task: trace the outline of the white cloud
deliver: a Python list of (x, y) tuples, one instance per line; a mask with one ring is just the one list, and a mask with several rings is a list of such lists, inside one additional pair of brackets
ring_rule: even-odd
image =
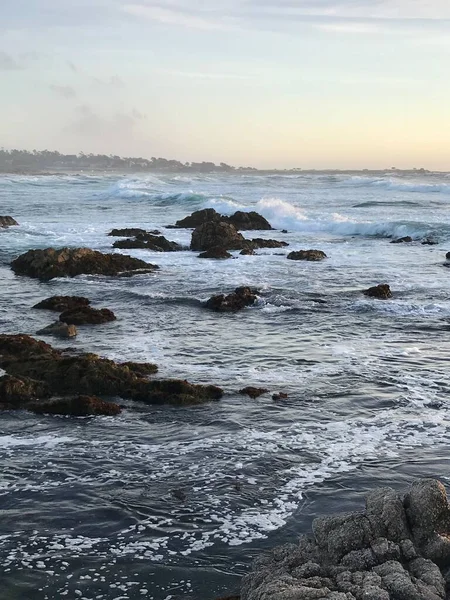
[(58, 85), (49, 85), (50, 88), (54, 93), (67, 99), (75, 98), (77, 94), (74, 88), (70, 86)]
[(0, 70), (18, 70), (22, 68), (22, 67), (12, 56), (5, 52), (1, 51), (0, 52)]

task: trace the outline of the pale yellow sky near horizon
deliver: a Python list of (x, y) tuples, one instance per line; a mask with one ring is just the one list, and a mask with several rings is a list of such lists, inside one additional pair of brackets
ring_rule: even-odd
[(64, 0), (23, 0), (20, 5), (12, 0), (3, 0), (0, 9), (1, 146), (120, 154), (130, 156), (162, 156), (187, 161), (207, 160), (259, 167), (344, 168), (407, 168), (450, 169), (450, 81), (446, 72), (450, 54), (450, 3), (442, 0), (264, 0), (217, 0), (206, 4), (200, 0)]

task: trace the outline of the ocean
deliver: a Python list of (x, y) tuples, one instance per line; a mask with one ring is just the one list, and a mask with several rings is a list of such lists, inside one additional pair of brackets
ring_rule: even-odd
[[(445, 268), (445, 253), (450, 250), (450, 174), (376, 174), (193, 174), (41, 176), (0, 176), (0, 214), (13, 216), (21, 226), (0, 231), (0, 333), (34, 333), (55, 319), (55, 314), (31, 309), (36, 302), (53, 295), (88, 296), (94, 307), (113, 309), (118, 320), (101, 326), (80, 326), (77, 339), (62, 342), (42, 337), (53, 345), (94, 352), (111, 359), (156, 362), (160, 376), (221, 385), (226, 393), (221, 401), (195, 407), (151, 406), (128, 402), (121, 416), (84, 418), (39, 416), (23, 412), (3, 411), (0, 422), (0, 581), (4, 600), (96, 599), (208, 600), (238, 592), (240, 578), (257, 555), (276, 544), (291, 542), (308, 529), (314, 516), (362, 507), (365, 492), (383, 484), (403, 490), (414, 477), (435, 476), (450, 482), (450, 269)], [(228, 216), (237, 210), (257, 210), (279, 231), (243, 232), (248, 237), (268, 237), (289, 242), (289, 248), (258, 250), (256, 255), (221, 261), (198, 259), (195, 252), (158, 253), (147, 250), (119, 250), (160, 266), (159, 272), (128, 278), (86, 276), (42, 282), (12, 274), (10, 260), (31, 248), (87, 247), (109, 252), (115, 239), (106, 235), (113, 227), (157, 228), (170, 240), (189, 246), (191, 231), (164, 228), (194, 211), (208, 206)], [(233, 315), (208, 312), (201, 303), (215, 293), (228, 292), (243, 284), (259, 288), (257, 304)], [(286, 260), (290, 250), (322, 249), (329, 257), (320, 263)], [(364, 297), (362, 290), (380, 283), (390, 284), (394, 298), (384, 301)], [(263, 386), (272, 392), (254, 400), (237, 393), (247, 385)], [(413, 243), (391, 244), (392, 239), (411, 235)], [(271, 393), (285, 392), (289, 397), (275, 402)]]

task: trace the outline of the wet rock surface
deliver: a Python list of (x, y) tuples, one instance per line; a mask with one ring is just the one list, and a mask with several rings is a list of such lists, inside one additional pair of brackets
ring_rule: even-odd
[(243, 395), (247, 395), (252, 398), (255, 399), (264, 394), (269, 392), (270, 391), (266, 388), (261, 388), (249, 386), (240, 390), (239, 393)]
[(150, 232), (140, 228), (124, 228), (120, 229), (113, 229), (106, 235), (116, 237), (135, 237), (139, 235), (149, 233), (155, 235), (159, 235), (160, 232), (155, 230)]
[(405, 243), (409, 243), (413, 242), (413, 240), (411, 236), (403, 236), (405, 237), (398, 238), (391, 241), (390, 243), (395, 244)]
[(235, 291), (228, 295), (222, 294), (211, 297), (204, 305), (207, 308), (219, 312), (235, 312), (252, 305), (257, 301), (257, 290), (247, 287), (237, 287)]
[(50, 345), (26, 335), (13, 335), (1, 334), (0, 339), (0, 367), (13, 377), (32, 379), (46, 387), (52, 395), (60, 395), (117, 396), (150, 404), (173, 404), (186, 405), (197, 404), (220, 399), (223, 393), (217, 386), (192, 384), (184, 380), (151, 380), (146, 376), (157, 371), (157, 367), (148, 363), (126, 363), (122, 364), (91, 354), (68, 354), (54, 348)]
[(254, 211), (245, 212), (243, 211), (236, 211), (232, 216), (226, 216), (219, 214), (215, 209), (209, 208), (194, 212), (190, 215), (176, 222), (172, 228), (196, 228), (206, 223), (213, 223), (224, 222), (232, 225), (238, 230), (269, 230), (273, 229), (268, 221), (261, 215)]
[(134, 274), (153, 271), (159, 267), (129, 256), (118, 254), (106, 254), (86, 248), (64, 248), (60, 249), (48, 248), (43, 250), (30, 250), (12, 261), (11, 265), (12, 269), (16, 274), (25, 275), (45, 281), (58, 277), (73, 277), (83, 274), (115, 276), (123, 273)]
[(30, 403), (26, 408), (32, 412), (39, 414), (61, 415), (74, 416), (94, 416), (98, 415), (107, 416), (114, 416), (119, 414), (122, 409), (117, 403), (105, 401), (93, 396), (76, 396), (76, 397), (53, 399), (40, 402)]
[(0, 228), (5, 228), (19, 225), (19, 224), (15, 219), (10, 216), (0, 216)]
[(363, 292), (366, 296), (379, 299), (388, 299), (392, 297), (392, 293), (388, 284), (380, 284), (369, 288)]
[(221, 247), (213, 247), (208, 250), (199, 254), (198, 258), (215, 259), (228, 259), (233, 257), (228, 251)]
[(52, 336), (62, 338), (74, 338), (77, 334), (77, 330), (74, 324), (69, 324), (59, 321), (57, 321), (37, 331), (37, 335)]
[(191, 250), (202, 251), (206, 251), (215, 247), (220, 247), (226, 250), (240, 250), (247, 246), (248, 242), (237, 230), (234, 226), (223, 221), (213, 222), (210, 221), (199, 226), (193, 231), (191, 241)]
[(245, 212), (241, 211), (237, 211), (226, 220), (233, 225), (239, 230), (271, 230), (273, 229), (269, 222), (261, 215), (255, 211)]
[(328, 257), (323, 251), (314, 249), (306, 250), (294, 251), (288, 254), (287, 257), (290, 260), (319, 261), (323, 260)]
[(206, 209), (195, 211), (190, 215), (178, 221), (172, 226), (169, 228), (196, 228), (201, 225), (208, 222), (218, 222), (223, 220), (220, 214), (214, 209), (210, 208)]
[(60, 315), (59, 320), (64, 323), (71, 325), (102, 324), (116, 320), (116, 317), (112, 311), (106, 308), (96, 309), (89, 306), (80, 306), (65, 311)]
[(132, 239), (118, 240), (113, 245), (114, 248), (125, 249), (146, 249), (159, 252), (173, 252), (182, 250), (181, 246), (175, 242), (170, 241), (161, 235), (155, 235), (151, 233), (144, 232), (137, 235)]
[(54, 296), (41, 301), (32, 307), (35, 309), (43, 309), (61, 312), (66, 310), (70, 310), (75, 308), (87, 306), (90, 304), (90, 300), (84, 297), (72, 296)]
[(251, 573), (243, 578), (241, 600), (444, 600), (449, 597), (445, 576), (450, 566), (450, 511), (444, 486), (435, 479), (416, 480), (404, 498), (389, 488), (376, 489), (367, 496), (365, 511), (314, 519), (311, 536), (301, 536), (298, 544), (289, 544), (274, 549), (271, 553), (256, 560)]

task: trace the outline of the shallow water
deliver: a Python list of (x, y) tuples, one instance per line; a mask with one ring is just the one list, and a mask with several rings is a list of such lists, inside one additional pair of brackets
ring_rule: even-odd
[[(450, 176), (440, 174), (380, 177), (342, 175), (112, 176), (0, 177), (0, 214), (12, 214), (21, 226), (0, 232), (0, 332), (32, 334), (55, 318), (53, 312), (29, 310), (39, 299), (58, 294), (88, 295), (94, 306), (112, 308), (119, 320), (97, 327), (79, 327), (79, 337), (69, 344), (110, 358), (157, 362), (163, 375), (222, 385), (227, 393), (221, 401), (195, 408), (149, 407), (129, 402), (122, 416), (78, 419), (3, 412), (0, 424), (0, 506), (3, 518), (0, 533), (1, 580), (6, 599), (80, 598), (112, 600), (142, 598), (207, 600), (239, 588), (239, 578), (259, 551), (306, 532), (314, 515), (362, 506), (363, 493), (379, 484), (403, 488), (415, 476), (449, 477), (449, 430), (450, 270), (443, 267), (450, 244)], [(12, 258), (32, 247), (88, 246), (108, 252), (114, 240), (105, 234), (114, 227), (135, 226), (161, 230), (168, 238), (189, 246), (190, 231), (163, 228), (196, 209), (212, 206), (228, 215), (237, 209), (258, 210), (280, 231), (253, 234), (289, 241), (290, 247), (224, 261), (199, 260), (194, 252), (155, 253), (144, 250), (121, 251), (160, 265), (158, 273), (123, 279), (84, 276), (45, 283), (13, 275), (8, 265)], [(256, 306), (233, 315), (209, 313), (200, 304), (213, 293), (246, 284), (262, 289)], [(236, 394), (241, 387), (253, 384), (288, 393), (288, 399), (274, 403), (270, 394), (254, 400)], [(287, 252), (303, 248), (321, 248), (330, 257), (321, 263), (286, 261)], [(365, 298), (360, 290), (383, 281), (390, 284), (395, 298), (384, 302)], [(412, 235), (416, 243), (391, 245), (390, 237)], [(432, 238), (437, 245), (420, 245), (423, 238)]]

